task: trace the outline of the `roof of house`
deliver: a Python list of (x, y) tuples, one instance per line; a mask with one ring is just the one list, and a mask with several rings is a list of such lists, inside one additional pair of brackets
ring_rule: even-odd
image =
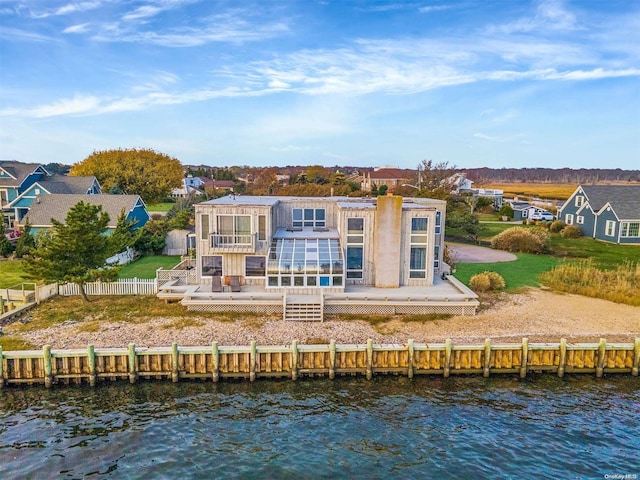
[(17, 186), (30, 174), (34, 172), (42, 164), (34, 163), (25, 163), (14, 161), (0, 161), (0, 167), (10, 175), (15, 178), (15, 180), (8, 178), (0, 178), (0, 186)]
[(51, 194), (84, 194), (90, 189), (96, 180), (95, 176), (71, 176), (55, 175), (37, 182)]
[(226, 188), (230, 189), (234, 187), (235, 183), (234, 181), (230, 180), (213, 180), (212, 182), (212, 186), (216, 188)]
[(114, 195), (102, 194), (98, 195), (78, 194), (52, 194), (50, 195), (39, 195), (32, 205), (30, 210), (23, 220), (24, 224), (28, 219), (32, 226), (50, 226), (52, 218), (60, 222), (64, 222), (69, 210), (80, 201), (94, 205), (101, 205), (103, 210), (110, 216), (109, 227), (115, 227), (119, 216), (122, 211), (127, 213), (134, 209), (138, 202), (143, 203), (139, 195)]
[(640, 217), (640, 185), (580, 185), (594, 212), (599, 211), (605, 204), (609, 203), (615, 211), (619, 219), (636, 219)]
[(381, 168), (367, 173), (367, 177), (374, 179), (406, 179), (412, 175), (411, 171), (395, 168)]

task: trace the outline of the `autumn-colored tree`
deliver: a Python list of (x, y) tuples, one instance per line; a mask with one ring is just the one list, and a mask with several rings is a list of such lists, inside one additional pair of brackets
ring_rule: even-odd
[(140, 195), (145, 203), (156, 203), (169, 196), (172, 189), (180, 187), (183, 176), (183, 170), (179, 161), (165, 154), (159, 153), (151, 149), (119, 149), (115, 150), (96, 151), (80, 162), (73, 165), (69, 174), (75, 176), (95, 176), (101, 185), (104, 192), (108, 192)]

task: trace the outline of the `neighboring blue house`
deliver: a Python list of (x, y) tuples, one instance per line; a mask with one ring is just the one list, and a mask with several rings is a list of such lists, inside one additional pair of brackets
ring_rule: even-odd
[(50, 176), (49, 172), (40, 164), (25, 163), (14, 161), (0, 161), (0, 208), (2, 219), (7, 227), (13, 228), (15, 220), (15, 210), (8, 207), (11, 203), (36, 182)]
[(513, 220), (526, 220), (530, 218), (535, 213), (550, 213), (548, 211), (530, 204), (531, 203), (526, 202), (514, 201), (510, 201), (509, 204), (513, 209)]
[(7, 205), (4, 209), (14, 209), (13, 217), (17, 223), (21, 223), (21, 221), (30, 209), (37, 196), (53, 194), (85, 194), (92, 195), (101, 194), (101, 188), (97, 180), (94, 176), (68, 176), (54, 175), (45, 177), (35, 182), (27, 188), (16, 198)]
[(558, 211), (558, 218), (568, 224), (579, 227), (583, 235), (605, 241), (623, 244), (640, 244), (640, 185), (580, 185)]
[(119, 215), (124, 211), (128, 220), (135, 221), (135, 229), (144, 226), (150, 217), (142, 200), (139, 195), (112, 195), (102, 194), (98, 195), (80, 194), (50, 194), (38, 196), (27, 214), (18, 225), (22, 226), (28, 221), (31, 225), (34, 234), (52, 227), (51, 218), (64, 223), (69, 210), (80, 201), (94, 205), (100, 205), (110, 218), (109, 225), (109, 232), (115, 229)]

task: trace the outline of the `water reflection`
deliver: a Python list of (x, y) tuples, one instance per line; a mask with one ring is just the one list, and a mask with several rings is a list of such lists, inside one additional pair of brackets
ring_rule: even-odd
[(463, 478), (532, 477), (601, 477), (607, 473), (638, 473), (637, 453), (640, 448), (640, 381), (623, 376), (604, 379), (576, 375), (562, 379), (547, 375), (522, 381), (516, 378), (374, 378), (373, 382), (358, 378), (327, 380), (188, 383), (141, 382), (135, 385), (122, 383), (88, 387), (3, 389), (0, 393), (0, 478), (81, 478), (94, 475), (107, 478), (393, 478), (434, 476)]

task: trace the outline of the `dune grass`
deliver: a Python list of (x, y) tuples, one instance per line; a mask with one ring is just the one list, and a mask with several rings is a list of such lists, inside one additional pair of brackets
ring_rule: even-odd
[(626, 261), (612, 269), (604, 270), (596, 267), (592, 260), (577, 262), (569, 262), (563, 263), (540, 275), (540, 281), (545, 285), (555, 290), (570, 293), (636, 306), (640, 306), (640, 263)]

